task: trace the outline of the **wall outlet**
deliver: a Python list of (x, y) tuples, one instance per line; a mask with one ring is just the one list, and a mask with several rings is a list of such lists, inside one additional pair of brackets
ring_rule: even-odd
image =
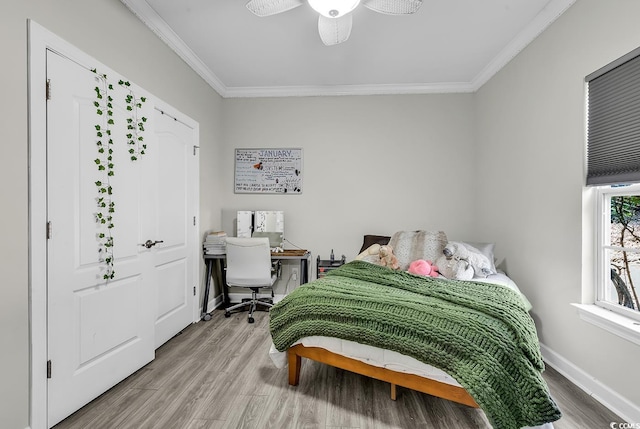
[(293, 280), (297, 280), (298, 278), (298, 268), (296, 267), (291, 269), (291, 275)]

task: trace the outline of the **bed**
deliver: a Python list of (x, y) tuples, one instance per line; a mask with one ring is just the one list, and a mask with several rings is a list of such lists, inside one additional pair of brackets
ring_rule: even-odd
[[(299, 287), (270, 310), (270, 326), (273, 342), (271, 357), (278, 366), (289, 365), (289, 384), (298, 385), (302, 358), (310, 359), (388, 382), (392, 399), (396, 398), (396, 386), (402, 386), (474, 407), (481, 407), (494, 428), (550, 427), (561, 415), (541, 375), (544, 368), (534, 325), (528, 313), (530, 306), (513, 282), (503, 273), (497, 273), (486, 278), (463, 281), (417, 276), (402, 270), (394, 270), (361, 260), (353, 260), (325, 277)], [(415, 257), (417, 247), (421, 256), (434, 256), (423, 251), (437, 252), (441, 244), (424, 243), (404, 253), (399, 252), (405, 261)]]

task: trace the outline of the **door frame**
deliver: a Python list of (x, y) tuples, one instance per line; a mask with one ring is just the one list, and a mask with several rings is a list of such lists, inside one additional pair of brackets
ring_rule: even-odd
[[(123, 78), (106, 66), (29, 18), (27, 22), (28, 54), (28, 135), (29, 205), (28, 209), (29, 241), (29, 341), (30, 354), (29, 363), (30, 386), (29, 401), (30, 429), (47, 428), (48, 415), (47, 406), (47, 242), (46, 234), (47, 214), (47, 149), (46, 56), (47, 49), (82, 65), (90, 64), (117, 78)], [(199, 124), (154, 96), (153, 107), (169, 113), (178, 120), (194, 128), (196, 141), (194, 147), (199, 143)], [(200, 242), (199, 233), (199, 162), (195, 162), (197, 167), (195, 185), (194, 215), (197, 221), (192, 231), (195, 236), (194, 247)], [(196, 298), (200, 296), (201, 277), (197, 249), (194, 248), (194, 279), (196, 291)], [(199, 300), (194, 299), (193, 322), (200, 321)], [(51, 91), (55, 97), (55, 84)]]

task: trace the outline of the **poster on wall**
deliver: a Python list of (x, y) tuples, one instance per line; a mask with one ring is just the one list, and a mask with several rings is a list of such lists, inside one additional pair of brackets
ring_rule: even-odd
[(302, 193), (302, 148), (280, 148), (246, 149), (235, 149), (235, 176), (234, 193), (298, 194)]

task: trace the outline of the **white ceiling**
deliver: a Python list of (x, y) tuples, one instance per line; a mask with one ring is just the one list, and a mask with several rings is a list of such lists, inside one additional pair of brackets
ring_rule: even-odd
[(121, 0), (223, 97), (299, 96), (304, 95), (436, 93), (441, 92), (474, 92), (479, 88), (569, 7), (576, 0), (425, 0), (416, 14), (403, 16), (382, 15), (359, 5), (353, 13), (353, 28), (349, 40), (339, 45), (325, 46), (318, 37), (317, 14), (306, 4), (281, 14), (261, 18), (254, 15), (245, 7), (247, 0)]

